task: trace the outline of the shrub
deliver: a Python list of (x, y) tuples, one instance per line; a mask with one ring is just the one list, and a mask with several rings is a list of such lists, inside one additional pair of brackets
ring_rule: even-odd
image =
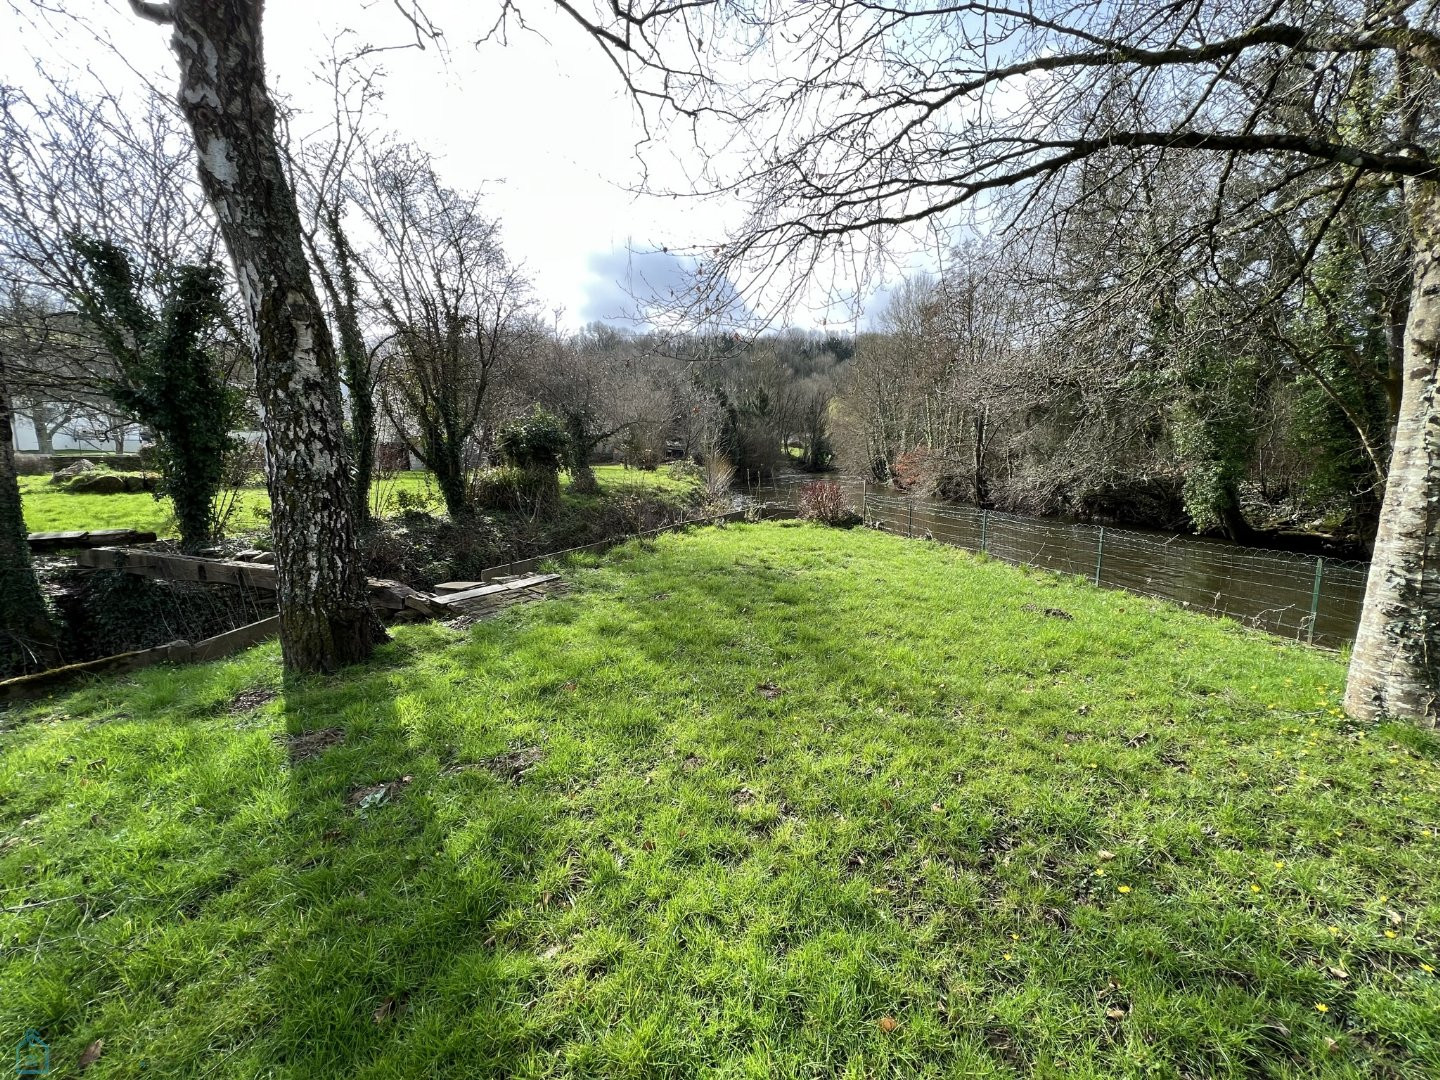
[(471, 482), (470, 500), (473, 505), (482, 511), (531, 513), (558, 498), (558, 472), (535, 468), (526, 468), (510, 465), (477, 472)]
[(670, 478), (677, 480), (697, 479), (703, 477), (703, 471), (700, 466), (690, 459), (682, 458), (670, 463), (667, 468), (667, 472)]
[(501, 427), (497, 437), (497, 443), (506, 463), (521, 469), (559, 472), (562, 465), (569, 439), (563, 424), (558, 418), (537, 406), (533, 411), (509, 421)]
[(856, 524), (860, 520), (840, 484), (832, 481), (814, 481), (803, 485), (799, 491), (798, 514), (802, 519), (819, 521), (828, 525), (846, 527)]

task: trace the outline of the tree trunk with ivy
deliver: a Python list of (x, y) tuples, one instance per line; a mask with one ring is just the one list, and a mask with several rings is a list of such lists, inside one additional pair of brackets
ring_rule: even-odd
[(1401, 393), (1385, 496), (1374, 548), (1361, 621), (1350, 665), (1345, 702), (1349, 714), (1369, 719), (1386, 716), (1440, 723), (1440, 181), (1407, 180), (1406, 199), (1413, 239), (1413, 279), (1405, 336)]
[(330, 671), (368, 657), (380, 629), (367, 605), (365, 580), (357, 548), (348, 449), (343, 426), (336, 355), (305, 260), (299, 211), (283, 167), (275, 136), (275, 110), (265, 85), (261, 32), (262, 0), (131, 0), (131, 7), (146, 18), (175, 27), (172, 42), (181, 69), (179, 102), (196, 141), (202, 187), (217, 215), (244, 302), (256, 355), (256, 391), (262, 411), (276, 559), (281, 645), (287, 672)]
[(13, 414), (7, 385), (4, 355), (0, 352), (0, 674), (14, 674), (16, 669), (48, 665), (56, 660), (55, 643), (44, 600), (32, 566), (14, 457)]

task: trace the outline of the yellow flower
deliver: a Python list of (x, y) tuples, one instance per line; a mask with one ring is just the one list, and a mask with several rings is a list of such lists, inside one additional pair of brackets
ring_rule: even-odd
[(1432, 965), (1422, 962), (1420, 966), (1422, 970), (1428, 973), (1434, 973), (1435, 969)]
[(1340, 927), (1332, 925), (1327, 927), (1327, 930), (1333, 935), (1338, 935), (1340, 932)]
[(1102, 866), (1101, 868), (1097, 868), (1094, 872), (1096, 876), (1105, 876), (1105, 870)]
[(1276, 860), (1274, 863), (1275, 868), (1279, 869), (1283, 869), (1285, 865), (1284, 860)]
[(1013, 958), (1011, 953), (1007, 952), (1003, 954), (1003, 959), (1006, 961), (1011, 961)]
[(1251, 884), (1250, 888), (1253, 893), (1259, 893), (1262, 891), (1260, 886), (1257, 884)]
[(1017, 941), (1020, 939), (1018, 934), (1012, 933), (1010, 936), (1013, 941)]
[(1317, 1003), (1315, 1006), (1316, 1011), (1322, 1013), (1328, 1013), (1328, 1005), (1321, 1003)]
[(1394, 939), (1398, 936), (1396, 932), (1388, 929), (1384, 931), (1386, 938), (1390, 939)]
[(1127, 885), (1122, 885), (1118, 887), (1118, 892), (1122, 894), (1127, 894), (1131, 892), (1131, 887)]
[(1378, 902), (1382, 903), (1386, 903), (1389, 899), (1389, 895), (1379, 895)]

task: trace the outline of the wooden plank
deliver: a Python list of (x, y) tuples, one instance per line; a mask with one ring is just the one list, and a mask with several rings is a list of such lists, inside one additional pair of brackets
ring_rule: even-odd
[(194, 643), (182, 640), (149, 649), (133, 651), (0, 681), (0, 700), (16, 700), (40, 696), (82, 676), (122, 674), (164, 662), (185, 663), (219, 659), (273, 636), (279, 633), (279, 619), (276, 615)]
[(39, 532), (29, 534), (28, 541), (32, 551), (51, 551), (121, 544), (154, 543), (157, 535), (152, 532), (128, 529), (103, 529), (88, 531)]
[(202, 661), (220, 658), (277, 635), (280, 628), (279, 616), (273, 616), (203, 640), (193, 645), (188, 661)]
[(433, 591), (437, 594), (444, 594), (466, 592), (480, 587), (487, 583), (481, 581), (451, 581), (435, 584)]
[(79, 565), (93, 568), (116, 569), (137, 575), (184, 581), (229, 584), (269, 590), (275, 590), (276, 572), (272, 565), (162, 553), (125, 548), (103, 547), (77, 552), (76, 558)]
[(0, 700), (17, 700), (44, 695), (76, 678), (88, 675), (117, 674), (140, 669), (169, 659), (175, 647), (191, 648), (187, 642), (177, 642), (170, 645), (119, 654), (0, 681)]
[(448, 608), (455, 605), (509, 592), (512, 592), (558, 580), (559, 574), (548, 574), (525, 577), (507, 582), (488, 585), (458, 593), (434, 597), (432, 603)]

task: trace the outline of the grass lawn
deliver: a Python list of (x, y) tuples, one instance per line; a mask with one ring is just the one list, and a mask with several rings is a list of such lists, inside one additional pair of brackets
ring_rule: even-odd
[[(176, 527), (170, 499), (142, 493), (107, 495), (71, 494), (55, 488), (46, 476), (19, 477), (24, 515), (29, 531), (79, 531), (104, 528), (130, 528), (155, 532), (163, 537), (175, 535)], [(425, 500), (427, 508), (438, 511), (443, 505), (428, 472), (405, 472), (376, 482), (372, 502), (383, 516), (394, 512), (397, 491)], [(683, 492), (698, 486), (698, 481), (672, 479), (664, 469), (648, 472), (628, 470), (619, 465), (601, 465), (594, 470), (603, 489), (632, 485), (665, 492)], [(238, 509), (227, 530), (235, 535), (265, 528), (269, 500), (263, 486), (242, 491)], [(562, 490), (569, 487), (569, 476), (562, 477)]]
[[(1147, 600), (880, 533), (789, 524), (709, 529), (624, 547), (570, 571), (573, 592), (458, 633), (437, 626), (402, 628), (369, 665), (262, 702), (236, 695), (279, 688), (274, 644), (210, 665), (153, 670), (0, 716), (0, 1032), (40, 1030), (65, 1076), (94, 1039), (105, 1043), (87, 1077), (1002, 1077), (1396, 1077), (1440, 1074), (1440, 742), (1407, 726), (1360, 727), (1338, 716), (1339, 659)], [(318, 733), (289, 761), (286, 734)]]

